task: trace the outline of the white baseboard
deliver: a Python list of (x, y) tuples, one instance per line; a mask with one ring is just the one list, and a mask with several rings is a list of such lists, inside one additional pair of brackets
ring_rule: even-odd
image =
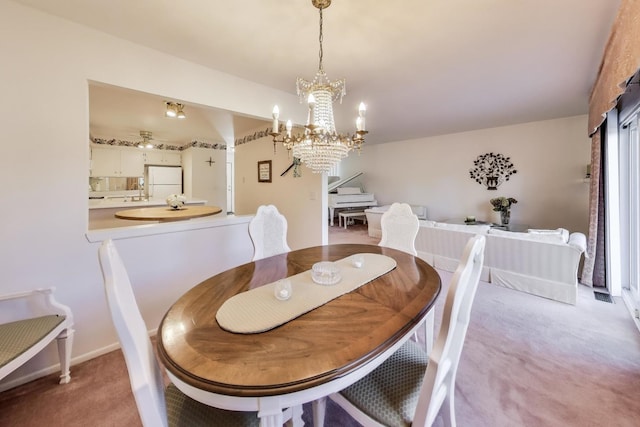
[[(2, 392), (27, 383), (42, 377), (56, 373), (60, 373), (60, 363), (27, 374), (5, 382), (0, 383), (0, 392)], [(107, 346), (76, 356), (71, 359), (71, 367), (95, 358), (113, 351), (117, 350), (121, 347), (119, 342), (116, 342)], [(158, 329), (154, 329), (148, 332), (150, 337), (156, 335)], [(71, 369), (71, 381), (73, 381), (73, 369)]]
[(621, 294), (623, 301), (629, 312), (631, 316), (634, 323), (640, 332), (640, 320), (638, 317), (637, 312), (638, 308), (637, 308), (633, 297), (627, 288), (623, 288)]

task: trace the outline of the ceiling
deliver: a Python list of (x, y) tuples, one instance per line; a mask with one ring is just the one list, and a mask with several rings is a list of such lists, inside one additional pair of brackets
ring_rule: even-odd
[[(351, 131), (359, 102), (367, 103), (368, 142), (375, 143), (409, 139), (583, 114), (587, 112), (588, 98), (620, 0), (407, 0), (401, 1), (336, 0), (324, 13), (324, 69), (330, 79), (347, 78), (347, 93), (342, 105), (335, 107), (338, 130)], [(111, 34), (203, 65), (294, 94), (296, 77), (313, 78), (318, 66), (318, 10), (307, 0), (113, 0), (106, 2), (79, 0), (14, 0), (21, 3)]]
[(154, 145), (163, 144), (182, 146), (194, 141), (211, 144), (221, 143), (225, 145), (238, 136), (243, 136), (254, 132), (258, 129), (266, 130), (272, 122), (248, 117), (215, 108), (186, 103), (184, 107), (185, 119), (170, 118), (165, 116), (166, 102), (185, 102), (183, 101), (109, 85), (98, 83), (89, 83), (90, 138), (137, 142), (142, 141), (140, 131), (152, 131), (151, 141)]

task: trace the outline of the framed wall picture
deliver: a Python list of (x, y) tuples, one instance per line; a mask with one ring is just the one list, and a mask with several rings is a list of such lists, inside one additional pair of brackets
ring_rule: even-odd
[(272, 163), (271, 159), (266, 161), (258, 161), (257, 166), (258, 164), (258, 182), (272, 182)]

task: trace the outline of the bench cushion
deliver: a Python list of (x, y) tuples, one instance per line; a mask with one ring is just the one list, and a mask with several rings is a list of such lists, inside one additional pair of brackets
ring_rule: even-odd
[(13, 322), (0, 325), (0, 367), (4, 366), (22, 354), (42, 339), (65, 320), (65, 316), (53, 315), (47, 315)]

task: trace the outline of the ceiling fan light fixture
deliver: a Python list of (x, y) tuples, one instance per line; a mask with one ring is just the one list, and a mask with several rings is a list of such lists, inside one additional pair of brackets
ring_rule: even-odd
[(172, 102), (167, 102), (165, 101), (166, 108), (165, 115), (166, 117), (170, 117), (172, 118), (177, 116), (177, 105)]
[(140, 131), (140, 136), (144, 139), (138, 145), (139, 148), (145, 148), (149, 149), (153, 148), (153, 144), (150, 141), (152, 137), (152, 132), (148, 131)]
[(182, 119), (186, 118), (186, 116), (183, 110), (184, 106), (183, 104), (179, 103), (176, 104), (177, 111), (176, 116), (178, 119)]

